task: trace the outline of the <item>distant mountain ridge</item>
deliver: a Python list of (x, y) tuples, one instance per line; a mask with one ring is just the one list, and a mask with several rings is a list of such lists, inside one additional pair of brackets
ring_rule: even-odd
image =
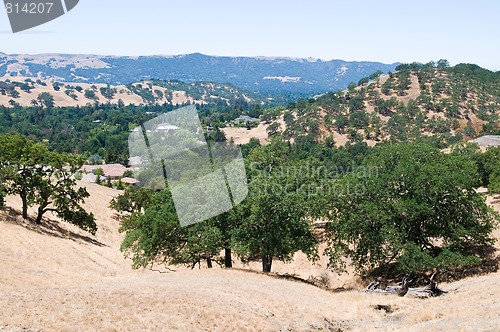
[(208, 81), (219, 83), (227, 83), (269, 96), (308, 96), (346, 88), (350, 82), (355, 82), (377, 71), (388, 72), (394, 70), (399, 63), (387, 64), (376, 62), (352, 62), (340, 60), (325, 61), (311, 58), (307, 59), (278, 57), (244, 57), (210, 56), (197, 53), (185, 55), (165, 56), (144, 56), (134, 57), (56, 54), (22, 55), (11, 55), (0, 53), (0, 77), (8, 75), (58, 80), (76, 83), (107, 84), (118, 85), (150, 79), (173, 80), (188, 82)]

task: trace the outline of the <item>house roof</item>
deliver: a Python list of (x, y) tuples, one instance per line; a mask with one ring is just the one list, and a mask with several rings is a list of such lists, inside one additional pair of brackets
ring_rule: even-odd
[[(88, 174), (84, 174), (82, 177), (81, 181), (87, 183), (96, 183), (97, 177), (97, 175), (90, 173)], [(101, 182), (105, 182), (107, 180), (106, 177), (101, 176), (100, 178)]]
[(260, 120), (260, 119), (249, 117), (251, 116), (243, 116), (236, 118), (235, 121), (239, 121), (254, 122), (259, 122)]
[(83, 165), (80, 170), (87, 173), (92, 172), (97, 168), (101, 167), (98, 165)]
[(160, 123), (156, 129), (158, 131), (170, 131), (170, 130), (174, 131), (180, 129), (180, 128), (174, 125), (173, 125), (166, 123)]
[(135, 184), (139, 183), (139, 181), (135, 179), (126, 177), (121, 179), (122, 182), (128, 184)]
[(104, 172), (104, 175), (107, 177), (123, 177), (126, 170), (122, 169), (114, 168), (116, 169), (110, 169)]
[(103, 171), (105, 177), (123, 177), (125, 172), (129, 169), (120, 164), (104, 164), (102, 165), (83, 165), (81, 169), (82, 171), (87, 173), (91, 173), (95, 172), (96, 169), (101, 168)]
[(475, 139), (475, 140), (472, 141), (474, 142), (481, 146), (491, 146), (495, 147), (496, 146), (500, 146), (500, 136), (496, 135), (487, 135)]

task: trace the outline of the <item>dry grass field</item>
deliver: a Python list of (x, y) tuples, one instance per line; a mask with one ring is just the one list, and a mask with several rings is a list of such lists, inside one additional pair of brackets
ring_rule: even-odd
[[(107, 206), (117, 191), (95, 185), (86, 185), (91, 195), (86, 205), (97, 217), (99, 230), (94, 238), (70, 225), (55, 222), (51, 215), (40, 228), (23, 221), (12, 211), (20, 208), (18, 199), (9, 196), (6, 208), (0, 215), (0, 331), (299, 331), (500, 331), (500, 272), (439, 285), (450, 293), (441, 297), (424, 300), (386, 295), (368, 294), (361, 292), (362, 287), (353, 275), (337, 276), (331, 272), (328, 276), (332, 288), (345, 287), (344, 291), (324, 290), (308, 284), (241, 270), (175, 268), (177, 272), (161, 273), (145, 270), (131, 270), (130, 262), (118, 251), (122, 235), (117, 232), (119, 224)], [(298, 275), (304, 278), (326, 274), (324, 258), (315, 266), (298, 253), (293, 263), (273, 265), (273, 271)], [(241, 268), (258, 268), (258, 264), (249, 266), (235, 264)], [(383, 310), (377, 305), (390, 306)]]

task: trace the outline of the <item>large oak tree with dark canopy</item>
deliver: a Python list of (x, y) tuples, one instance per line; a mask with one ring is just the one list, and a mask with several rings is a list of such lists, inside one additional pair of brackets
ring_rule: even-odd
[(97, 231), (94, 215), (85, 211), (81, 205), (89, 195), (85, 188), (76, 186), (76, 181), (72, 176), (81, 166), (83, 162), (82, 158), (70, 154), (51, 152), (44, 143), (37, 143), (19, 135), (7, 135), (0, 135), (0, 174), (6, 194), (18, 195), (22, 201), (22, 215), (24, 219), (28, 219), (28, 207), (37, 206), (37, 214), (34, 223), (41, 223), (44, 215), (48, 212), (53, 212), (64, 221), (75, 225), (93, 234)]
[(339, 181), (339, 188), (358, 188), (353, 191), (341, 190), (330, 197), (330, 203), (327, 207), (327, 214), (330, 221), (328, 225), (328, 250), (331, 267), (341, 269), (344, 261), (343, 257), (349, 257), (359, 271), (395, 264), (397, 270), (404, 272), (478, 263), (479, 259), (468, 250), (475, 246), (488, 246), (494, 243), (491, 233), (498, 221), (498, 215), (486, 205), (485, 198), (474, 190), (482, 182), (476, 165), (471, 159), (459, 154), (446, 154), (429, 146), (413, 144), (401, 144), (379, 147), (365, 161), (364, 166), (377, 170), (377, 175), (367, 176), (363, 168), (351, 173)]

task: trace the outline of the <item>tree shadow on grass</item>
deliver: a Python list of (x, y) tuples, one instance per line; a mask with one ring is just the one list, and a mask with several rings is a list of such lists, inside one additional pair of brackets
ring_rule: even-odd
[[(415, 271), (410, 274), (414, 284), (421, 285), (426, 285), (430, 276), (434, 273), (437, 273), (437, 281), (442, 282), (451, 282), (460, 280), (469, 277), (474, 277), (498, 272), (500, 268), (500, 255), (497, 255), (497, 251), (495, 247), (488, 245), (483, 246), (473, 246), (466, 248), (465, 253), (470, 255), (474, 255), (480, 259), (480, 263), (475, 265), (459, 265), (452, 267), (437, 267), (428, 271)], [(374, 269), (362, 276), (362, 280), (367, 284), (371, 281), (375, 280), (384, 285), (389, 283), (393, 283), (403, 278), (406, 273), (401, 272), (397, 272), (396, 264), (390, 264), (385, 266)]]
[(354, 288), (347, 288), (343, 287), (331, 288), (327, 286), (327, 283), (317, 278), (312, 278), (310, 277), (307, 279), (302, 278), (294, 274), (290, 274), (286, 273), (284, 274), (273, 272), (268, 273), (260, 271), (252, 270), (244, 268), (232, 268), (232, 270), (240, 271), (242, 272), (254, 274), (267, 276), (267, 277), (301, 283), (313, 286), (332, 293), (346, 292), (354, 290)]
[(78, 243), (80, 241), (101, 247), (106, 247), (106, 245), (96, 240), (89, 236), (83, 235), (61, 227), (61, 222), (44, 217), (41, 224), (35, 224), (33, 218), (29, 218), (29, 220), (25, 221), (21, 219), (21, 212), (10, 207), (3, 207), (3, 215), (5, 222), (21, 226), (29, 230), (40, 234), (62, 239), (68, 239)]

